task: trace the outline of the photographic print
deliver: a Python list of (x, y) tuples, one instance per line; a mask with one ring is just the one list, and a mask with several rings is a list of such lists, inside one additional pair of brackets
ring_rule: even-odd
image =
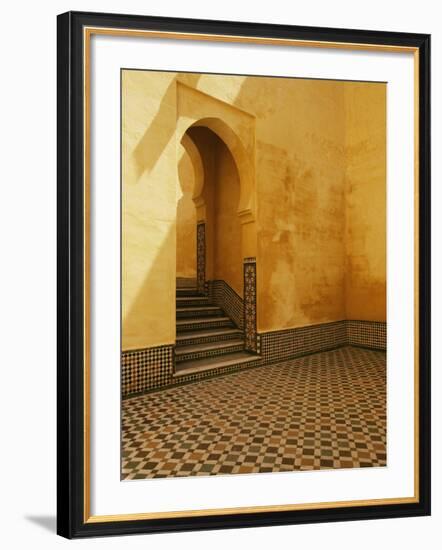
[(430, 36), (418, 34), (75, 12), (58, 16), (58, 330), (57, 533), (68, 538), (429, 515), (430, 511), (430, 95), (429, 80)]
[(122, 480), (192, 476), (274, 473), (304, 470), (383, 467), (387, 465), (386, 372), (386, 83), (211, 74), (181, 73), (121, 69), (122, 127)]

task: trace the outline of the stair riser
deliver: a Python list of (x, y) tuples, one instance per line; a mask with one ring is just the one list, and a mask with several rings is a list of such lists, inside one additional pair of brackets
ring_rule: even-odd
[(196, 278), (186, 278), (178, 277), (176, 280), (176, 288), (192, 288), (192, 289), (196, 288), (197, 284), (197, 282)]
[(176, 319), (187, 318), (193, 318), (215, 316), (225, 316), (225, 314), (222, 310), (214, 308), (209, 310), (199, 311), (176, 311)]
[(258, 360), (254, 359), (256, 360), (252, 360), (239, 363), (232, 365), (221, 367), (207, 368), (209, 369), (201, 371), (187, 370), (181, 370), (175, 373), (174, 380), (178, 382), (185, 379), (189, 377), (194, 377), (199, 380), (206, 378), (210, 378), (221, 375), (235, 372), (253, 367), (258, 367), (262, 363)]
[(197, 352), (180, 355), (176, 355), (176, 363), (179, 363), (183, 361), (190, 360), (199, 359), (224, 355), (228, 353), (239, 352), (244, 350), (244, 344), (238, 344), (238, 345), (227, 348), (216, 349)]
[(201, 296), (201, 294), (196, 290), (176, 289), (176, 296), (188, 297)]
[(182, 341), (176, 340), (176, 347), (191, 345), (224, 341), (241, 338), (243, 336), (242, 333), (232, 333), (234, 334), (219, 335), (215, 335), (186, 339)]
[(176, 329), (178, 333), (191, 331), (194, 330), (202, 330), (214, 328), (234, 328), (233, 324), (230, 320), (218, 321), (215, 317), (214, 321), (198, 323), (187, 324), (177, 325)]
[(206, 306), (210, 305), (210, 303), (208, 298), (204, 298), (203, 300), (192, 299), (192, 297), (188, 297), (188, 299), (184, 300), (177, 300), (176, 302), (176, 306), (179, 307), (185, 307), (189, 306), (193, 307)]

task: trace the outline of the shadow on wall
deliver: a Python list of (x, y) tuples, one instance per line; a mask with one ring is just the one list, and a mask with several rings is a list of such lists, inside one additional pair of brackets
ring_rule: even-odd
[[(123, 255), (122, 270), (122, 349), (134, 349), (145, 347), (144, 342), (152, 341), (151, 345), (158, 345), (170, 343), (175, 340), (175, 300), (174, 289), (168, 289), (168, 285), (164, 285), (165, 275), (175, 271), (175, 222), (171, 220), (169, 228), (159, 235), (155, 245), (156, 251), (153, 255), (150, 250), (151, 261), (149, 266), (145, 269), (146, 259), (141, 257), (139, 261), (132, 254), (132, 248), (137, 249), (137, 242), (131, 249), (131, 261), (126, 263)], [(175, 137), (174, 130), (165, 130), (161, 122), (165, 111), (176, 105), (175, 75), (171, 80), (162, 98), (158, 103), (158, 107), (152, 121), (130, 154), (132, 162), (136, 169), (135, 180), (137, 183), (143, 174), (151, 172), (169, 143)], [(144, 276), (138, 284), (130, 277), (130, 283), (125, 283), (124, 270), (127, 263), (138, 265), (134, 270), (144, 270)], [(196, 86), (201, 75), (187, 75), (188, 84)], [(132, 285), (137, 285), (133, 292), (127, 289)], [(135, 253), (143, 255), (143, 251), (138, 249)], [(156, 181), (156, 185), (161, 185), (162, 181)], [(147, 226), (144, 219), (142, 225)], [(125, 303), (125, 298), (131, 302)], [(170, 255), (173, 248), (173, 257)], [(169, 291), (170, 295), (164, 296)]]
[(195, 183), (195, 177), (192, 160), (184, 147), (181, 144), (178, 149), (180, 157), (178, 163), (177, 196), (176, 225), (176, 276), (186, 278), (196, 278), (196, 230), (197, 216), (196, 207), (193, 198)]
[[(338, 290), (343, 288), (341, 268), (344, 258), (341, 209), (343, 199), (340, 192), (342, 175), (340, 169), (345, 153), (340, 144), (344, 142), (336, 131), (342, 97), (337, 83), (297, 80), (291, 95), (292, 99), (288, 106), (284, 90), (277, 89), (271, 102), (268, 97), (268, 85), (263, 82), (257, 85), (255, 79), (241, 77), (242, 81), (229, 89), (228, 102), (238, 108), (253, 111), (257, 118), (257, 127), (259, 158), (257, 177), (257, 189), (260, 194), (260, 222), (258, 248), (260, 259), (258, 266), (258, 290), (266, 289), (258, 304), (258, 317), (262, 322), (264, 308), (269, 319), (268, 327), (262, 325), (261, 330), (270, 330), (294, 324), (292, 316), (295, 309), (297, 325), (327, 321), (329, 317), (343, 315), (345, 300)], [(170, 261), (170, 247), (174, 245), (175, 226), (161, 235), (161, 242), (155, 243), (157, 253), (150, 265), (141, 275), (140, 286), (134, 294), (123, 322), (123, 332), (129, 334), (138, 331), (157, 331), (162, 320), (150, 310), (150, 303), (155, 294), (164, 295), (164, 270), (174, 270), (174, 263)], [(151, 172), (167, 146), (174, 138), (174, 128), (163, 129), (160, 115), (176, 104), (175, 87), (176, 78), (172, 74), (164, 95), (158, 102), (158, 111), (132, 152), (138, 180), (145, 172)], [(179, 80), (217, 97), (217, 89), (230, 79), (239, 78), (223, 76), (215, 83), (213, 75), (179, 74)], [(174, 295), (167, 298), (172, 307), (163, 313), (164, 323), (174, 326)], [(286, 313), (281, 307), (281, 297), (287, 297), (287, 280), (293, 281), (292, 287), (300, 290), (286, 301)], [(326, 288), (334, 303), (324, 312), (325, 298), (320, 293)], [(159, 189), (162, 181), (154, 181)], [(324, 86), (331, 93), (323, 94)], [(173, 342), (174, 333), (168, 343)]]
[[(175, 340), (175, 288), (169, 289), (165, 287), (163, 274), (175, 271), (175, 224), (172, 225), (159, 245), (150, 269), (146, 272), (144, 280), (122, 319), (122, 349), (138, 349), (139, 345), (130, 343), (143, 340), (142, 334), (148, 336), (147, 341), (154, 339), (156, 334), (163, 335), (155, 345), (169, 344)], [(161, 315), (154, 314), (151, 305), (158, 299), (168, 305), (167, 309), (163, 307)], [(125, 310), (125, 305), (123, 301), (123, 313)], [(165, 296), (165, 291), (170, 293)], [(174, 253), (172, 257), (171, 253), (172, 249)], [(122, 295), (124, 301), (124, 291)]]
[[(172, 257), (176, 253), (176, 276), (191, 277), (196, 275), (196, 211), (192, 196), (194, 182), (189, 157), (183, 148), (183, 153), (178, 163), (178, 172), (181, 176), (186, 171), (185, 182), (180, 176), (178, 185), (184, 192), (177, 204), (177, 224), (172, 223), (162, 241), (157, 244), (157, 252), (151, 262), (151, 268), (146, 272), (144, 280), (127, 310), (123, 318), (123, 335), (126, 342), (136, 341), (141, 326), (143, 334), (167, 334), (169, 338), (154, 345), (166, 344), (175, 339), (175, 301), (174, 290), (165, 285), (163, 274), (175, 270)], [(213, 235), (214, 271), (212, 278), (225, 280), (238, 294), (242, 295), (241, 227), (237, 213), (239, 198), (239, 177), (234, 159), (227, 147), (218, 136), (206, 128), (200, 127), (193, 129), (193, 137), (202, 149), (201, 153), (203, 158), (214, 167), (205, 185), (205, 191), (212, 195), (214, 207), (206, 223), (210, 226)], [(167, 304), (162, 311), (162, 318), (158, 319), (149, 306), (157, 296), (164, 297), (165, 288), (171, 293), (167, 298)], [(178, 218), (183, 207), (188, 209), (187, 227), (184, 232), (178, 230), (179, 226)], [(137, 349), (137, 345), (130, 345), (130, 349)], [(139, 266), (144, 262), (140, 257)], [(122, 348), (129, 349), (129, 345)], [(184, 271), (185, 266), (189, 271)], [(201, 139), (205, 144), (204, 148)]]
[[(144, 279), (129, 307), (126, 309), (123, 301), (122, 331), (123, 341), (129, 342), (139, 339), (135, 336), (140, 333), (140, 326), (145, 334), (165, 333), (169, 333), (169, 340), (164, 342), (156, 342), (152, 345), (166, 344), (175, 340), (175, 299), (174, 288), (168, 290), (172, 291), (168, 297), (164, 297), (164, 287), (165, 273), (175, 272), (175, 262), (177, 246), (176, 235), (176, 224), (171, 222), (169, 229), (164, 235), (161, 241), (158, 241), (156, 254), (152, 260), (150, 269), (146, 271)], [(161, 318), (154, 314), (149, 306), (156, 295), (164, 298), (164, 302), (168, 307), (163, 309)], [(178, 174), (183, 171), (183, 165), (188, 161), (183, 153), (178, 162)], [(135, 345), (123, 346), (123, 349), (134, 349), (140, 346)], [(195, 274), (196, 272), (196, 235), (194, 235), (195, 249)], [(193, 210), (195, 210), (192, 198), (192, 188), (189, 195)], [(124, 301), (124, 293), (122, 287), (122, 295)], [(196, 211), (194, 216), (196, 225)], [(140, 263), (144, 263), (141, 258)]]
[[(155, 244), (157, 250), (150, 263), (150, 267), (145, 271), (144, 278), (135, 291), (130, 303), (125, 306), (124, 300), (125, 292), (122, 288), (123, 309), (122, 330), (122, 349), (134, 349), (171, 343), (175, 340), (175, 285), (164, 284), (167, 274), (174, 272), (173, 276), (175, 280), (176, 258), (176, 225), (171, 221), (169, 229), (164, 231)], [(161, 122), (167, 109), (176, 108), (176, 76), (170, 82), (159, 104), (155, 116), (132, 152), (132, 157), (136, 170), (136, 179), (138, 183), (143, 174), (151, 172), (160, 158), (165, 148), (175, 136), (174, 130), (164, 127)], [(198, 83), (204, 75), (194, 74), (180, 74), (178, 79), (186, 84), (197, 88)], [(157, 308), (152, 307), (152, 301), (163, 304), (160, 317)], [(139, 263), (132, 255), (130, 263), (142, 265), (146, 263), (141, 257)], [(244, 79), (234, 95), (238, 96), (247, 79)], [(159, 334), (168, 336), (157, 341), (155, 335)], [(235, 96), (231, 96), (230, 104), (235, 105)], [(164, 292), (170, 292), (169, 296), (164, 296)], [(123, 269), (126, 262), (123, 257)], [(139, 249), (136, 254), (143, 254)], [(179, 164), (184, 162), (182, 157)]]
[[(133, 155), (136, 165), (136, 179), (139, 180), (144, 173), (152, 171), (155, 165), (169, 141), (174, 137), (174, 132), (166, 131), (162, 123), (164, 109), (165, 110), (172, 107), (175, 108), (176, 102), (176, 76), (171, 81), (159, 104), (157, 113), (141, 139), (133, 151)], [(186, 80), (189, 85), (196, 87), (200, 79), (200, 75), (190, 75), (186, 75)]]

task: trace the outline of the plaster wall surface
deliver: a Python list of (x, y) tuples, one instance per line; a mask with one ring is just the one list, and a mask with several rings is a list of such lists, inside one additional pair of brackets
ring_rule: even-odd
[(345, 319), (344, 264), (345, 243), (343, 238), (345, 214), (344, 189), (344, 103), (341, 83), (326, 81), (281, 79), (277, 84), (277, 96), (265, 110), (265, 98), (272, 98), (273, 81), (267, 80), (261, 87), (262, 106), (257, 121), (257, 171), (258, 239), (257, 281), (258, 285), (258, 331), (276, 330)]
[[(242, 226), (242, 255), (257, 255), (258, 331), (273, 331), (351, 318), (374, 320), (385, 319), (385, 224), (385, 85), (315, 80), (124, 71), (123, 84), (123, 350), (175, 342), (176, 211), (179, 150), (176, 137), (200, 113), (202, 117), (210, 117), (215, 105), (238, 139), (227, 144), (238, 170), (241, 189), (247, 169), (235, 147), (253, 157), (256, 225)], [(224, 249), (229, 239), (227, 226), (225, 237), (216, 231), (216, 222), (206, 226), (207, 252), (206, 278), (215, 278), (217, 272), (230, 279), (232, 287), (242, 295), (240, 279), (230, 271), (231, 254), (213, 256), (216, 243)], [(209, 137), (207, 128), (190, 128), (204, 159), (205, 180), (217, 180), (216, 140)], [(236, 200), (232, 177), (226, 177), (229, 163), (219, 165), (232, 188), (214, 195), (214, 186), (204, 185), (207, 220), (221, 220), (220, 209), (216, 215), (215, 202), (222, 201), (229, 209)], [(230, 239), (232, 252), (237, 243)], [(180, 95), (178, 87), (187, 92)]]
[(179, 177), (177, 183), (177, 202), (176, 229), (176, 277), (192, 278), (196, 278), (196, 226), (197, 218), (195, 205), (192, 198), (195, 177), (192, 162), (188, 154), (182, 146), (179, 146), (179, 156), (178, 167)]
[(141, 348), (171, 343), (175, 338), (176, 217), (177, 193), (177, 151), (174, 133), (176, 122), (176, 100), (174, 75), (167, 73), (153, 73), (138, 71), (122, 71), (122, 289), (122, 350)]
[(215, 247), (214, 256), (215, 260), (214, 279), (223, 280), (241, 296), (243, 295), (243, 266), (241, 232), (241, 224), (237, 213), (240, 196), (240, 184), (237, 169), (233, 158), (226, 146), (218, 139), (216, 157), (215, 209)]
[(346, 147), (346, 214), (347, 218), (346, 231), (346, 317), (352, 319), (382, 321), (386, 321), (386, 85), (382, 84), (354, 83), (344, 89), (345, 105)]

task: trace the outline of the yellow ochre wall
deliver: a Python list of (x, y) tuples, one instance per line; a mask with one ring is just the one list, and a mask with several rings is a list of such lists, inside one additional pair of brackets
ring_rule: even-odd
[(174, 137), (176, 118), (176, 100), (174, 75), (167, 73), (150, 73), (138, 71), (122, 71), (122, 346), (123, 350), (143, 348), (174, 342), (176, 309), (175, 302), (176, 254), (177, 164), (177, 148)]
[[(262, 109), (257, 122), (257, 146), (258, 256), (257, 261), (258, 331), (279, 330), (337, 320), (345, 318), (344, 273), (345, 243), (343, 237), (345, 225), (344, 180), (344, 100), (341, 82), (280, 79), (276, 101), (272, 108)], [(262, 97), (271, 97), (273, 82), (267, 79), (261, 86)]]
[(238, 174), (234, 160), (226, 146), (218, 139), (216, 163), (215, 208), (215, 249), (214, 253), (215, 263), (214, 278), (226, 281), (235, 291), (238, 295), (243, 296), (243, 265), (241, 235), (241, 226), (237, 213), (240, 196), (240, 184)]
[(181, 157), (178, 164), (177, 197), (176, 236), (176, 276), (186, 278), (196, 278), (196, 209), (192, 197), (194, 185), (194, 172), (192, 162), (189, 156), (182, 147), (179, 153)]
[[(133, 349), (175, 342), (176, 213), (178, 166), (183, 156), (175, 135), (177, 124), (177, 81), (253, 115), (255, 127), (255, 169), (257, 232), (258, 243), (257, 260), (258, 331), (278, 330), (343, 319), (385, 319), (385, 85), (299, 79), (242, 77), (218, 75), (197, 75), (128, 70), (122, 72), (123, 124), (123, 349)], [(207, 217), (213, 220), (215, 204), (231, 209), (236, 201), (233, 171), (226, 157), (217, 164), (223, 145), (214, 152), (204, 128), (191, 128), (192, 136), (200, 131), (200, 146), (213, 154), (205, 177), (228, 181), (232, 189), (218, 188), (217, 195), (205, 188)], [(229, 264), (239, 252), (214, 256), (216, 241), (221, 250), (228, 243), (214, 227), (207, 227), (207, 278), (230, 278), (231, 285), (242, 296), (242, 265), (235, 261), (233, 273)], [(222, 217), (221, 210), (217, 210), (218, 224)], [(233, 250), (237, 243), (230, 239)]]
[(348, 319), (386, 321), (386, 133), (386, 86), (377, 84), (355, 83), (345, 87), (346, 141), (346, 286), (346, 315)]

